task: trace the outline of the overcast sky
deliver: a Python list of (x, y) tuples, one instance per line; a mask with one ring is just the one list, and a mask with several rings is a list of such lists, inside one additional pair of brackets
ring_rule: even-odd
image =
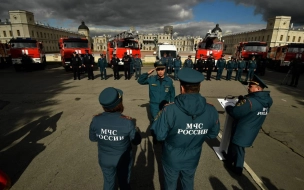
[(165, 25), (172, 25), (175, 32), (179, 35), (204, 36), (207, 31), (214, 28), (215, 24), (219, 23), (224, 33), (227, 31), (238, 32), (248, 31), (265, 28), (267, 19), (276, 16), (291, 16), (295, 25), (304, 25), (304, 0), (280, 0), (276, 1), (272, 0), (178, 0), (151, 0), (147, 1), (141, 0), (88, 0), (84, 1), (74, 0), (7, 0), (1, 0), (0, 5), (0, 18), (3, 20), (8, 18), (8, 10), (26, 10), (34, 13), (35, 20), (56, 27), (61, 27), (76, 31), (82, 20), (89, 27), (91, 36), (106, 34), (111, 34), (121, 32), (133, 26), (141, 33), (158, 33), (162, 32)]

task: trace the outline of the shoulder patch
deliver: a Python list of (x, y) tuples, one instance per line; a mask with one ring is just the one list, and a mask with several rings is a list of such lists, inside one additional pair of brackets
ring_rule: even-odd
[(123, 115), (121, 115), (121, 118), (126, 118), (124, 119), (132, 120), (132, 117), (127, 116)]
[(245, 102), (246, 104), (246, 99), (243, 99), (239, 101), (236, 103), (236, 106), (240, 106), (244, 104)]

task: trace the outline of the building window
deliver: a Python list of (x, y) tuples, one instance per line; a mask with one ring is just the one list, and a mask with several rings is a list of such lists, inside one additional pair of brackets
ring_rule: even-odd
[(267, 41), (269, 41), (269, 35), (267, 35)]
[(43, 37), (42, 32), (40, 32), (40, 35), (42, 39)]
[(36, 32), (37, 36), (38, 38), (39, 36), (39, 32)]
[(3, 36), (6, 37), (6, 31), (3, 31)]
[(301, 37), (298, 37), (298, 42), (302, 41), (301, 40)]
[(280, 41), (284, 40), (283, 39), (283, 35), (280, 36)]
[(9, 31), (10, 37), (12, 37), (12, 31)]
[(20, 32), (21, 31), (17, 30), (17, 36), (20, 36)]
[(264, 41), (264, 36), (262, 36), (262, 41)]
[(257, 37), (255, 37), (255, 42), (257, 39)]
[(32, 37), (34, 37), (34, 31), (32, 31)]
[(287, 43), (290, 39), (290, 36), (287, 36), (287, 41), (286, 39)]
[(46, 38), (46, 33), (44, 33), (44, 38)]
[(293, 38), (292, 42), (295, 42), (295, 36), (293, 36)]

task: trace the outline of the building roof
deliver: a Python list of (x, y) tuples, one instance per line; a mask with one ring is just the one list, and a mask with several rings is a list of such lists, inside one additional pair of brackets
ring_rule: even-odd
[(78, 27), (78, 31), (80, 29), (84, 29), (89, 30), (89, 28), (85, 25), (84, 21), (82, 21), (80, 26)]

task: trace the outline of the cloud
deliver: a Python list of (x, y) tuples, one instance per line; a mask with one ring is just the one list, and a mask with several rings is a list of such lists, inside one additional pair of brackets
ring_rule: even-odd
[(292, 18), (292, 22), (296, 23), (297, 25), (304, 24), (303, 9), (304, 5), (304, 1), (302, 0), (280, 0), (276, 1), (272, 0), (255, 0), (251, 1), (239, 0), (231, 0), (229, 1), (233, 1), (237, 4), (240, 4), (250, 6), (254, 6), (255, 8), (255, 14), (262, 14), (265, 21), (276, 16), (291, 16)]

